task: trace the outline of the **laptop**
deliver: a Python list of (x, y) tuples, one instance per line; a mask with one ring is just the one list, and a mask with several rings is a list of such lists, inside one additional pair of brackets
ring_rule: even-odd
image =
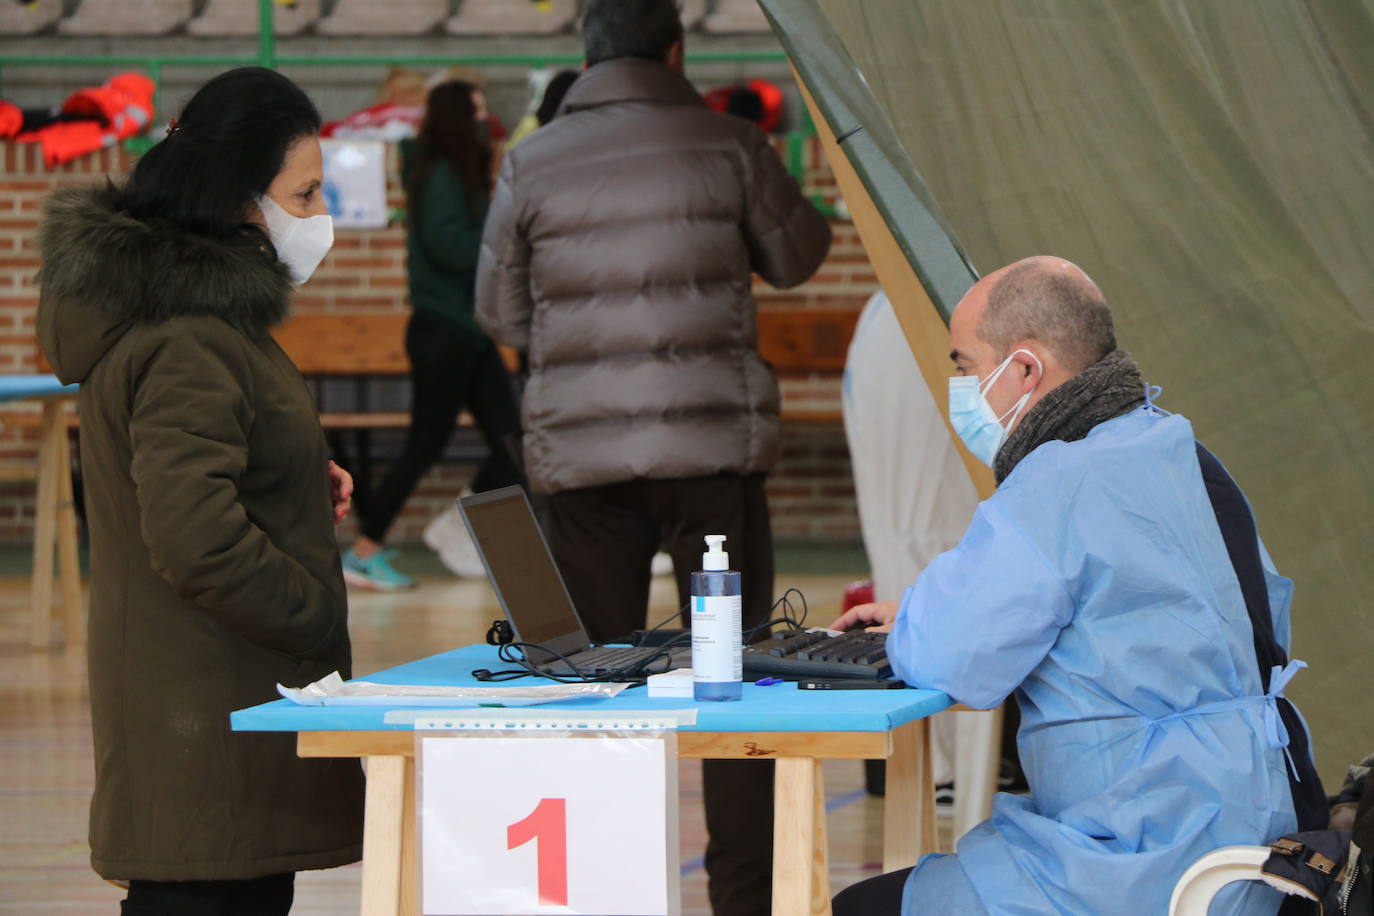
[(488, 577), (518, 642), (546, 647), (547, 653), (531, 647), (524, 648), (526, 660), (539, 671), (557, 676), (576, 677), (579, 673), (599, 677), (624, 670), (658, 656), (646, 674), (690, 666), (690, 645), (668, 649), (669, 657), (663, 658), (664, 649), (596, 646), (590, 640), (563, 581), (522, 487), (512, 486), (458, 499), (460, 512), (487, 571)]

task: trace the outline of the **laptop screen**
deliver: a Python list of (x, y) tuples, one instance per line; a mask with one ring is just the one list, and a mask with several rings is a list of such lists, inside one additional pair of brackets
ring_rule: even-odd
[(588, 646), (587, 637), (522, 488), (514, 486), (466, 497), (459, 501), (461, 511), (486, 566), (491, 583), (519, 641), (543, 645), (565, 654)]

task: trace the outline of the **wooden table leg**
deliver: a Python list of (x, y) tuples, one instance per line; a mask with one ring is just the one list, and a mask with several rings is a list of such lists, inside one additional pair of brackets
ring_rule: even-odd
[(958, 711), (954, 713), (956, 720), (956, 780), (954, 830), (956, 840), (978, 823), (990, 816), (992, 798), (995, 792), (999, 765), (1003, 712), (1000, 707), (989, 711)]
[(63, 424), (63, 403), (59, 400), (46, 400), (43, 404), (43, 416), (39, 448), (37, 492), (30, 612), (30, 646), (34, 649), (46, 649), (50, 642), (53, 587), (53, 566), (56, 530), (56, 511), (58, 490), (60, 438), (66, 434)]
[(889, 872), (914, 865), (922, 853), (938, 851), (938, 843), (930, 749), (930, 719), (924, 718), (894, 729), (892, 752), (887, 764), (884, 809), (883, 872)]
[(773, 916), (828, 916), (830, 909), (827, 854), (825, 850), (824, 798), (820, 759), (807, 757), (781, 757), (776, 759), (775, 792), (774, 864), (772, 907)]
[(402, 916), (421, 916), (420, 875), (416, 799), (416, 779), (415, 758), (408, 756), (405, 760), (405, 773), (403, 799), (400, 870), (401, 877), (399, 910)]
[(406, 912), (401, 909), (403, 879), (402, 863), (406, 816), (406, 782), (410, 762), (405, 756), (368, 756), (361, 899), (361, 916), (399, 916)]
[(85, 619), (78, 548), (77, 525), (71, 468), (70, 444), (63, 413), (59, 411), (58, 422), (62, 433), (57, 439), (58, 446), (57, 465), (56, 537), (58, 545), (59, 577), (66, 644), (69, 648), (84, 645)]
[(831, 916), (831, 895), (829, 877), (829, 867), (826, 800), (824, 785), (822, 760), (817, 760), (816, 764), (812, 810), (814, 819), (812, 866), (812, 889), (811, 912), (812, 916)]

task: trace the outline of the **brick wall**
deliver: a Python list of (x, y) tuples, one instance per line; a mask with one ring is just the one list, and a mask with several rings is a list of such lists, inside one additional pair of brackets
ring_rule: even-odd
[[(0, 374), (41, 372), (34, 330), (37, 290), (32, 279), (39, 265), (33, 237), (43, 196), (53, 189), (68, 184), (87, 184), (126, 172), (130, 161), (122, 151), (108, 150), (55, 170), (46, 170), (35, 147), (5, 144), (0, 175)], [(770, 482), (775, 534), (784, 539), (857, 538), (858, 523), (843, 427), (836, 423), (792, 423), (785, 426), (783, 459)], [(406, 310), (405, 235), (398, 223), (378, 231), (339, 230), (332, 252), (295, 302), (297, 312), (336, 313)], [(795, 290), (777, 291), (759, 283), (756, 293), (761, 310), (806, 307), (861, 307), (877, 284), (852, 225), (837, 222), (831, 256), (813, 279)], [(442, 463), (424, 479), (398, 520), (394, 540), (416, 540), (425, 522), (450, 501), (468, 481), (474, 468), (463, 463)], [(803, 410), (839, 410), (840, 380), (834, 373), (782, 377), (784, 404)], [(33, 486), (0, 484), (0, 542), (31, 538)], [(0, 461), (34, 461), (35, 430), (6, 425), (0, 428)], [(834, 199), (834, 183), (815, 140), (806, 144), (807, 191)], [(394, 205), (401, 204), (393, 158), (390, 179)], [(33, 405), (0, 405), (0, 413), (34, 410)]]

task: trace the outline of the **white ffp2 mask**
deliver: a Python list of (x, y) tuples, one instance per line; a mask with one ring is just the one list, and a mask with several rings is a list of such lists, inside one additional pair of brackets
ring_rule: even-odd
[(331, 216), (319, 215), (303, 218), (292, 215), (265, 194), (257, 198), (269, 236), (280, 260), (288, 266), (294, 282), (299, 286), (307, 281), (331, 248), (334, 239)]

